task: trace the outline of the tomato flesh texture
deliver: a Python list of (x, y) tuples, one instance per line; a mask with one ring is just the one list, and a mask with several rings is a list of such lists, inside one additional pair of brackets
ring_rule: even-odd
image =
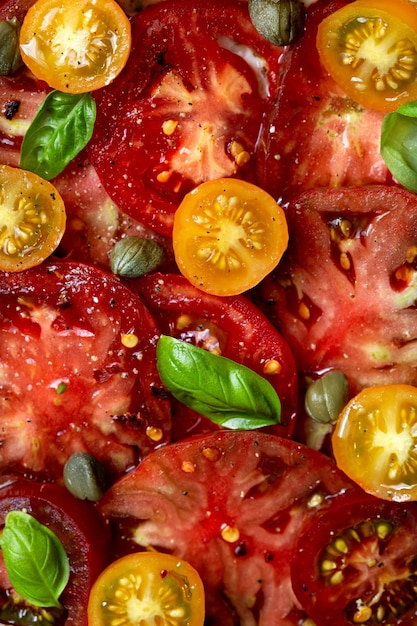
[(368, 495), (351, 492), (347, 496), (336, 499), (329, 507), (311, 518), (300, 533), (292, 559), (291, 569), (293, 589), (302, 606), (317, 623), (324, 626), (335, 625), (352, 626), (356, 624), (414, 625), (417, 617), (417, 604), (414, 590), (417, 573), (416, 565), (417, 541), (417, 506), (412, 503), (390, 503)]
[(416, 195), (399, 188), (375, 185), (367, 187), (315, 190), (307, 191), (288, 205), (287, 213), (292, 239), (286, 256), (277, 269), (262, 285), (262, 300), (269, 317), (276, 320), (292, 350), (301, 374), (316, 376), (329, 369), (340, 369), (348, 377), (352, 395), (367, 386), (391, 383), (417, 384), (416, 363), (412, 348), (417, 332), (417, 316), (413, 284), (416, 268), (414, 253), (417, 234), (415, 221)]
[(378, 0), (371, 2), (364, 0), (357, 0), (323, 20), (318, 29), (317, 44), (322, 64), (341, 87), (352, 99), (369, 108), (384, 111), (394, 110), (403, 103), (414, 100), (417, 96), (417, 16), (414, 6), (404, 0), (398, 0), (394, 5), (388, 0)]
[(343, 0), (319, 0), (308, 7), (305, 32), (300, 40), (287, 47), (281, 57), (277, 82), (280, 86), (278, 94), (271, 106), (258, 143), (256, 156), (257, 168), (256, 182), (283, 204), (308, 189), (320, 187), (341, 187), (354, 185), (383, 184), (392, 179), (380, 154), (379, 143), (383, 113), (363, 107), (352, 101), (320, 64), (316, 43), (317, 27), (323, 19), (348, 3)]
[(275, 81), (279, 50), (258, 34), (251, 22), (245, 3), (218, 0), (199, 2), (198, 11), (191, 0), (175, 0), (167, 4), (161, 3), (147, 8), (132, 18), (132, 52), (127, 66), (111, 86), (95, 93), (98, 107), (96, 130), (88, 147), (91, 159), (107, 191), (119, 207), (139, 221), (164, 235), (171, 235), (175, 210), (186, 193), (202, 182), (216, 178), (234, 176), (248, 180), (253, 179), (254, 161), (253, 155), (265, 109), (276, 90)]
[(55, 187), (35, 174), (5, 165), (0, 165), (0, 214), (2, 225), (0, 236), (0, 269), (4, 271), (20, 271), (38, 265), (54, 252), (62, 238), (65, 229), (66, 217), (64, 202)]
[(203, 183), (185, 196), (174, 216), (173, 245), (176, 261), (181, 272), (194, 285), (205, 292), (221, 296), (236, 295), (248, 290), (260, 282), (279, 262), (288, 244), (288, 229), (284, 212), (271, 196), (255, 185), (242, 180), (221, 178)]
[[(14, 510), (25, 510), (42, 524), (47, 526), (59, 537), (70, 560), (70, 579), (60, 599), (66, 613), (63, 623), (67, 626), (87, 626), (87, 604), (90, 588), (97, 577), (109, 561), (112, 546), (109, 530), (104, 520), (92, 504), (75, 498), (63, 487), (49, 483), (42, 483), (16, 476), (4, 475), (0, 482), (0, 526), (3, 526), (8, 512)], [(19, 608), (7, 605), (7, 597), (11, 594), (10, 584), (2, 566), (0, 564), (0, 618), (7, 620), (7, 612)], [(31, 615), (31, 607), (21, 603), (20, 608), (22, 619), (25, 612)], [(34, 615), (37, 610), (32, 607)]]
[(2, 381), (0, 400), (2, 420), (0, 468), (12, 468), (61, 480), (63, 464), (74, 451), (88, 451), (102, 462), (108, 475), (113, 478), (133, 466), (153, 447), (170, 440), (171, 414), (168, 399), (157, 392), (162, 388), (156, 368), (155, 345), (158, 330), (152, 317), (136, 295), (112, 276), (95, 267), (65, 261), (49, 262), (18, 275), (5, 273), (0, 276), (0, 331), (2, 350), (0, 362)]
[(238, 623), (281, 624), (295, 626), (306, 618), (294, 597), (289, 578), (290, 556), (301, 526), (316, 507), (324, 506), (328, 496), (357, 487), (340, 472), (329, 458), (292, 441), (264, 433), (220, 431), (207, 435), (197, 436), (152, 452), (132, 473), (121, 479), (109, 490), (100, 503), (101, 512), (110, 518), (119, 542), (119, 552), (137, 550), (138, 546), (170, 552), (186, 560), (197, 569), (203, 581), (206, 594), (206, 618), (208, 622), (228, 626)]
[(54, 0), (38, 0), (29, 9), (23, 21), (20, 37), (20, 49), (23, 60), (36, 77), (46, 82), (50, 87), (64, 92), (81, 93), (101, 88), (111, 82), (122, 70), (129, 56), (131, 39), (130, 32), (130, 22), (118, 3), (112, 0), (101, 0), (100, 4), (91, 3), (86, 0), (75, 0), (69, 4), (61, 3)]
[[(385, 385), (364, 389), (351, 400), (343, 410), (337, 422), (332, 438), (332, 446), (336, 461), (339, 467), (366, 491), (381, 498), (403, 502), (407, 500), (417, 500), (417, 474), (414, 469), (415, 465), (415, 434), (417, 407), (417, 388), (409, 385)], [(363, 471), (366, 465), (369, 471)]]
[[(290, 437), (294, 430), (296, 420), (298, 383), (294, 360), (288, 345), (281, 335), (264, 316), (259, 309), (243, 296), (220, 297), (204, 293), (192, 285), (181, 275), (156, 273), (140, 279), (136, 284), (138, 291), (151, 311), (163, 333), (171, 335), (222, 355), (245, 365), (266, 378), (276, 390), (281, 402), (281, 424), (273, 428), (275, 433)], [(196, 432), (211, 430), (216, 427), (212, 423), (181, 405), (176, 407), (175, 413), (173, 438), (178, 439)]]
[(121, 618), (126, 626), (140, 624), (153, 624), (160, 620), (173, 626), (204, 626), (204, 588), (197, 571), (186, 562), (170, 555), (156, 552), (141, 552), (125, 556), (112, 563), (99, 577), (92, 588), (88, 604), (89, 626), (109, 626)]

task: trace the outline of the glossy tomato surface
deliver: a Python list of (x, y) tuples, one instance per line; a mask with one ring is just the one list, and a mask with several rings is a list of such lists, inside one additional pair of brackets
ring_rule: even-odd
[(194, 437), (153, 452), (131, 473), (116, 483), (106, 494), (100, 504), (100, 510), (111, 518), (120, 551), (134, 551), (140, 548), (152, 548), (171, 553), (186, 560), (198, 570), (205, 587), (207, 624), (230, 626), (237, 624), (257, 624), (261, 626), (298, 626), (306, 617), (292, 591), (290, 577), (290, 558), (301, 528), (313, 511), (327, 506), (328, 501), (347, 491), (358, 489), (336, 467), (330, 459), (293, 441), (261, 433), (221, 431), (216, 433)]
[[(298, 382), (293, 356), (284, 338), (265, 317), (258, 308), (243, 296), (220, 297), (203, 293), (180, 275), (155, 273), (138, 281), (137, 289), (157, 321), (163, 333), (168, 334), (234, 360), (252, 369), (267, 379), (276, 390), (281, 401), (281, 424), (273, 428), (275, 433), (289, 437), (293, 433), (296, 419)], [(211, 422), (192, 412), (182, 405), (178, 405), (175, 413), (173, 437), (178, 438), (202, 430), (211, 430), (215, 427)]]
[(364, 494), (350, 492), (347, 496), (335, 499), (326, 511), (318, 512), (303, 529), (298, 539), (291, 566), (293, 589), (300, 602), (316, 623), (322, 626), (353, 626), (359, 624), (367, 626), (378, 624), (385, 626), (413, 626), (417, 619), (417, 603), (415, 593), (417, 542), (417, 505), (413, 503), (404, 504), (385, 502)]
[(308, 191), (289, 205), (287, 212), (292, 240), (286, 258), (275, 274), (269, 276), (263, 286), (263, 296), (268, 317), (275, 318), (292, 349), (300, 372), (308, 375), (338, 368), (349, 378), (352, 394), (365, 386), (390, 383), (417, 384), (414, 344), (417, 333), (417, 313), (415, 307), (416, 244), (417, 226), (415, 218), (417, 207), (415, 195), (400, 188), (376, 185), (342, 189), (320, 189)]
[(256, 155), (258, 174), (257, 182), (279, 200), (285, 201), (307, 189), (318, 187), (336, 187), (374, 183), (385, 183), (390, 177), (379, 150), (380, 133), (383, 113), (374, 111), (356, 103), (338, 86), (321, 65), (316, 46), (316, 37), (318, 26), (323, 18), (349, 3), (344, 0), (319, 0), (308, 7), (305, 31), (301, 39), (287, 48), (281, 58), (278, 79), (280, 87), (278, 96), (272, 104), (268, 119), (264, 126)]
[(89, 148), (90, 157), (111, 197), (121, 209), (162, 234), (171, 234), (173, 214), (185, 194), (200, 183), (214, 178), (235, 176), (246, 179), (253, 178), (254, 152), (265, 110), (276, 91), (275, 79), (280, 49), (273, 46), (258, 34), (250, 20), (246, 3), (232, 0), (203, 0), (196, 5), (190, 0), (177, 0), (148, 7), (132, 18), (132, 50), (128, 64), (112, 85), (95, 94), (98, 110), (96, 130)]
[[(107, 566), (111, 551), (110, 535), (104, 520), (92, 504), (76, 499), (63, 487), (49, 483), (42, 483), (5, 474), (0, 480), (0, 526), (3, 527), (8, 511), (24, 510), (38, 521), (51, 529), (61, 541), (69, 559), (70, 569), (69, 581), (60, 599), (65, 611), (55, 614), (52, 610), (52, 623), (69, 626), (87, 626), (87, 602), (90, 589), (93, 583), (102, 570)], [(2, 623), (21, 624), (29, 624), (48, 619), (48, 611), (42, 616), (40, 610), (23, 602), (21, 598), (16, 598), (9, 581), (1, 557), (0, 568), (0, 618)]]
[(155, 342), (158, 331), (151, 315), (137, 297), (114, 277), (94, 267), (71, 262), (57, 261), (23, 273), (17, 279), (15, 274), (5, 273), (0, 274), (0, 368), (2, 381), (0, 403), (2, 420), (0, 462), (0, 468), (14, 468), (60, 479), (63, 464), (74, 451), (88, 451), (103, 463), (110, 476), (117, 475), (136, 464), (143, 454), (170, 438), (170, 410), (167, 400), (157, 394), (161, 386), (155, 364)]

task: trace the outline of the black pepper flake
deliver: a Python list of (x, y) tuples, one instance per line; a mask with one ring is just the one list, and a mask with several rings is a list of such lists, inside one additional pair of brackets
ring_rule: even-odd
[(247, 548), (246, 543), (242, 541), (235, 547), (234, 551), (234, 555), (237, 557), (241, 557), (246, 556), (248, 551)]
[(10, 120), (14, 119), (13, 118), (17, 113), (20, 107), (20, 101), (18, 100), (11, 100), (6, 103), (4, 108), (4, 112), (6, 119)]

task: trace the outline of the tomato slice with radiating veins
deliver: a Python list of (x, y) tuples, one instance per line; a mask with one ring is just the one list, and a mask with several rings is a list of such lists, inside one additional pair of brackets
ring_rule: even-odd
[(350, 6), (349, 0), (319, 0), (308, 7), (304, 34), (299, 40), (287, 48), (281, 58), (278, 80), (280, 87), (278, 95), (265, 122), (256, 153), (257, 183), (281, 202), (287, 201), (307, 189), (319, 187), (338, 187), (356, 185), (391, 183), (392, 179), (381, 156), (379, 146), (383, 113), (368, 108), (355, 102), (349, 96), (324, 69), (320, 62), (316, 44), (317, 29), (322, 20), (344, 6)]
[(207, 624), (230, 626), (244, 624), (299, 626), (307, 619), (292, 591), (290, 579), (290, 557), (301, 528), (311, 514), (341, 494), (360, 489), (339, 471), (331, 459), (291, 440), (253, 431), (222, 431), (205, 435), (196, 436), (154, 451), (133, 471), (115, 483), (99, 503), (100, 511), (109, 518), (116, 538), (118, 555), (141, 549), (154, 549), (173, 554), (188, 561), (200, 574), (205, 588)]
[(61, 480), (63, 465), (71, 454), (77, 451), (87, 451), (101, 461), (109, 478), (114, 478), (133, 466), (155, 446), (170, 439), (171, 411), (156, 369), (155, 348), (158, 332), (154, 319), (136, 295), (114, 277), (95, 267), (67, 261), (50, 262), (18, 274), (0, 273), (0, 410), (2, 419), (0, 455), (0, 467)]
[(384, 501), (363, 493), (350, 491), (346, 496), (339, 496), (329, 503), (328, 508), (312, 516), (299, 534), (291, 565), (292, 586), (297, 597), (314, 622), (322, 626), (375, 626), (415, 626), (417, 618), (416, 582), (417, 578), (417, 505), (413, 503), (396, 503)]
[(375, 185), (336, 189), (319, 189), (307, 191), (289, 204), (286, 214), (290, 228), (290, 243), (287, 254), (273, 274), (268, 277), (261, 286), (263, 306), (269, 318), (277, 323), (293, 352), (300, 374), (313, 378), (330, 369), (342, 370), (348, 378), (352, 395), (366, 386), (399, 383), (417, 385), (417, 362), (414, 348), (417, 335), (417, 318), (415, 286), (417, 267), (417, 224), (415, 219), (417, 202), (415, 194), (397, 187)]
[[(62, 608), (36, 607), (25, 601), (17, 594), (11, 585), (5, 568), (2, 550), (0, 552), (0, 620), (2, 624), (25, 624), (46, 623), (57, 626), (87, 626), (87, 603), (90, 589), (97, 577), (108, 564), (111, 552), (111, 539), (108, 527), (102, 517), (92, 503), (74, 498), (64, 487), (58, 485), (5, 474), (0, 478), (0, 528), (4, 526), (6, 515), (11, 511), (24, 511), (54, 532), (63, 545), (70, 562), (70, 578), (60, 598)], [(39, 572), (49, 564), (41, 562), (39, 566)]]
[[(277, 392), (281, 402), (281, 424), (273, 427), (274, 433), (291, 437), (295, 427), (298, 397), (298, 382), (293, 355), (283, 337), (255, 305), (244, 296), (221, 297), (207, 294), (192, 285), (182, 275), (155, 273), (138, 280), (134, 285), (157, 321), (162, 332), (229, 358), (250, 368), (267, 379)], [(206, 419), (181, 404), (176, 406), (173, 427), (173, 437), (179, 439), (190, 434), (218, 428)]]
[(191, 0), (174, 0), (148, 7), (132, 18), (132, 51), (126, 67), (110, 86), (95, 93), (98, 109), (95, 132), (88, 148), (91, 160), (109, 194), (121, 209), (162, 234), (171, 234), (174, 211), (186, 193), (202, 182), (216, 178), (234, 176), (249, 180), (253, 177), (255, 148), (266, 109), (276, 92), (276, 74), (281, 49), (267, 42), (252, 25), (246, 3), (232, 0), (202, 0), (197, 5)]

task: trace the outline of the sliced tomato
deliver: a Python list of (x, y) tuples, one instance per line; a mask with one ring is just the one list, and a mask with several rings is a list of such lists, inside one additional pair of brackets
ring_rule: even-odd
[(414, 626), (417, 618), (417, 603), (414, 589), (417, 572), (417, 508), (415, 504), (402, 504), (385, 502), (362, 493), (350, 492), (347, 496), (336, 498), (325, 511), (320, 511), (310, 519), (299, 536), (291, 567), (293, 588), (297, 597), (314, 622), (323, 626), (388, 625)]
[(0, 402), (2, 421), (0, 455), (0, 469), (13, 468), (61, 480), (64, 462), (74, 451), (87, 451), (101, 461), (110, 477), (116, 476), (133, 466), (153, 447), (169, 440), (171, 416), (168, 400), (160, 394), (161, 386), (155, 364), (155, 347), (158, 331), (152, 316), (136, 296), (114, 277), (94, 267), (70, 262), (56, 261), (19, 274), (0, 273), (0, 369), (1, 375)]
[(367, 386), (391, 383), (417, 384), (417, 374), (414, 344), (417, 334), (417, 312), (415, 308), (415, 294), (417, 225), (415, 218), (417, 203), (415, 195), (401, 188), (376, 186), (312, 190), (300, 196), (288, 207), (287, 216), (290, 226), (291, 242), (286, 257), (262, 285), (262, 296), (267, 315), (278, 324), (293, 351), (300, 373), (312, 377), (331, 368), (341, 370), (348, 378), (352, 394)]
[(208, 435), (198, 436), (158, 449), (150, 455), (131, 473), (119, 481), (109, 490), (100, 503), (100, 510), (111, 519), (121, 552), (149, 548), (171, 553), (188, 561), (199, 573), (205, 586), (207, 623), (228, 626), (235, 624), (248, 624), (297, 626), (306, 618), (294, 596), (290, 582), (290, 556), (301, 527), (314, 510), (326, 505), (327, 500), (344, 491), (357, 488), (335, 466), (329, 458), (292, 441), (261, 433), (221, 431)]
[(229, 0), (202, 0), (196, 6), (193, 0), (173, 0), (148, 7), (132, 18), (132, 52), (127, 66), (118, 78), (107, 88), (95, 93), (98, 107), (96, 129), (89, 147), (90, 156), (106, 189), (119, 207), (139, 221), (165, 235), (171, 234), (175, 210), (186, 193), (202, 182), (216, 178), (234, 176), (249, 180), (253, 177), (255, 148), (266, 107), (276, 91), (276, 70), (281, 49), (273, 46), (258, 34), (250, 20), (246, 3)]
[(414, 6), (405, 0), (396, 0), (395, 7), (390, 0), (356, 0), (345, 7), (339, 9), (323, 20), (319, 26), (317, 37), (317, 45), (321, 61), (324, 67), (346, 93), (355, 101), (368, 108), (385, 111), (392, 111), (402, 104), (417, 99), (417, 12)]
[(288, 229), (284, 211), (271, 196), (255, 185), (238, 179), (223, 178), (203, 183), (185, 196), (174, 216), (173, 245), (176, 261), (181, 272), (192, 284), (205, 292), (217, 295), (236, 295), (248, 290), (258, 284), (279, 262), (288, 244)]
[(339, 467), (366, 491), (381, 498), (403, 502), (407, 500), (417, 500), (417, 475), (415, 460), (417, 417), (417, 387), (397, 384), (365, 388), (348, 403), (341, 413), (332, 436), (332, 445), (335, 458)]
[(100, 0), (100, 4), (86, 0), (72, 0), (68, 2), (61, 2), (57, 0), (37, 0), (25, 15), (20, 34), (20, 47), (23, 60), (37, 78), (46, 82), (50, 87), (64, 92), (81, 93), (98, 89), (110, 83), (120, 72), (126, 63), (130, 50), (131, 38), (130, 23), (124, 12), (115, 0)]
[(177, 626), (204, 626), (204, 588), (199, 574), (188, 562), (171, 555), (152, 551), (150, 552), (140, 552), (124, 556), (111, 564), (98, 578), (92, 588), (88, 604), (89, 626), (109, 626), (121, 620), (126, 626), (151, 625), (159, 622)]
[(87, 626), (87, 602), (91, 586), (99, 574), (108, 564), (111, 553), (111, 540), (108, 527), (92, 503), (75, 499), (64, 487), (47, 483), (42, 483), (5, 474), (0, 481), (0, 528), (4, 525), (6, 515), (9, 511), (24, 510), (42, 524), (47, 526), (58, 536), (68, 556), (70, 565), (70, 576), (69, 581), (60, 598), (64, 611), (31, 606), (17, 596), (11, 586), (4, 568), (2, 556), (0, 551), (0, 619), (2, 623), (13, 624), (32, 624), (40, 622), (69, 626)]
[[(274, 427), (276, 433), (290, 437), (295, 427), (297, 408), (297, 375), (293, 357), (286, 342), (281, 335), (264, 316), (259, 309), (243, 296), (220, 297), (204, 293), (192, 285), (181, 275), (156, 273), (145, 277), (137, 282), (137, 289), (156, 319), (163, 332), (222, 355), (245, 365), (265, 377), (277, 391), (282, 406), (281, 425)], [(174, 424), (174, 437), (178, 438), (200, 430), (213, 429), (214, 425), (181, 405), (176, 407), (177, 412)]]
[(2, 225), (0, 231), (0, 270), (18, 272), (40, 264), (53, 253), (58, 246), (65, 230), (66, 216), (64, 202), (58, 191), (52, 184), (33, 173), (6, 165), (0, 165), (0, 212)]
[(319, 0), (309, 6), (304, 34), (297, 42), (287, 48), (281, 58), (278, 80), (280, 87), (278, 95), (263, 128), (256, 155), (257, 169), (257, 183), (279, 200), (287, 201), (307, 189), (319, 187), (335, 187), (370, 184), (384, 184), (392, 179), (380, 154), (379, 145), (383, 113), (366, 108), (353, 101), (321, 66), (316, 45), (316, 37), (318, 26), (325, 16), (331, 15), (338, 9), (349, 3), (345, 0)]

